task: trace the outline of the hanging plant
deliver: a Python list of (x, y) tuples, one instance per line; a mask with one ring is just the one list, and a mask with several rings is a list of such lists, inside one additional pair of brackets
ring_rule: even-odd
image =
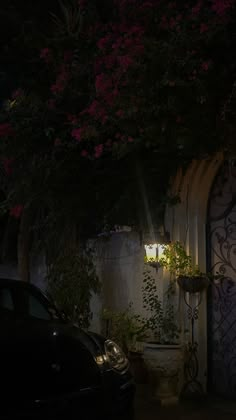
[(178, 284), (185, 292), (194, 293), (200, 292), (206, 288), (207, 288), (209, 284), (209, 278), (203, 275), (196, 276), (198, 275), (194, 275), (192, 276), (179, 276), (177, 279)]
[(163, 245), (163, 251), (162, 255), (158, 260), (161, 266), (167, 269), (173, 277), (177, 279), (177, 282), (182, 289), (187, 292), (192, 293), (196, 293), (201, 291), (209, 285), (210, 279), (213, 276), (209, 273), (204, 273), (199, 269), (198, 265), (193, 264), (191, 256), (187, 254), (185, 248), (178, 240), (167, 245)]

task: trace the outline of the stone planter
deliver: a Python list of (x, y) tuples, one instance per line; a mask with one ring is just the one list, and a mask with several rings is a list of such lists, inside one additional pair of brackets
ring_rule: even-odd
[(184, 361), (183, 348), (179, 345), (147, 343), (144, 343), (144, 358), (148, 371), (149, 379), (153, 392), (153, 396), (163, 405), (169, 405), (178, 403), (180, 393), (183, 383)]

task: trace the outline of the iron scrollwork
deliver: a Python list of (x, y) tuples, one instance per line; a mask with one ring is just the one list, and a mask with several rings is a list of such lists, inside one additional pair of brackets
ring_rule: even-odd
[(204, 394), (203, 389), (201, 384), (198, 380), (199, 367), (198, 356), (198, 344), (195, 340), (195, 323), (198, 319), (199, 315), (199, 307), (201, 303), (202, 299), (202, 292), (190, 293), (184, 291), (184, 300), (187, 307), (187, 312), (188, 318), (191, 323), (191, 340), (188, 344), (187, 350), (188, 354), (186, 363), (184, 368), (185, 372), (186, 381), (181, 392), (182, 398), (191, 397), (202, 397)]
[(221, 169), (217, 176), (212, 189), (208, 216), (209, 226), (208, 242), (210, 246), (209, 249), (209, 267), (214, 275), (222, 275), (218, 279), (214, 280), (211, 288), (210, 299), (210, 349), (211, 379), (213, 390), (220, 394), (230, 397), (236, 398), (236, 291), (236, 168), (234, 162), (226, 162)]

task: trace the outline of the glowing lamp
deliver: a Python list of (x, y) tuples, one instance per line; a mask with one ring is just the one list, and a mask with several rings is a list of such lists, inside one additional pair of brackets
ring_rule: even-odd
[(170, 237), (169, 233), (165, 231), (164, 234), (157, 233), (153, 235), (146, 235), (145, 239), (144, 240), (145, 246), (144, 244), (145, 252), (145, 262), (149, 264), (150, 266), (154, 267), (158, 270), (159, 267), (161, 266), (159, 262), (160, 259), (163, 255), (163, 253), (170, 242)]
[(160, 265), (158, 261), (158, 252), (159, 244), (155, 243), (151, 244), (145, 244), (144, 246), (146, 255), (145, 260), (149, 265), (155, 268), (156, 268), (157, 271), (160, 266)]
[(158, 258), (161, 258), (165, 249), (166, 249), (167, 244), (160, 243), (162, 244), (157, 244), (157, 254)]
[(154, 243), (155, 244), (146, 244), (144, 245), (146, 254), (146, 260), (148, 263), (153, 262), (157, 262), (157, 254), (158, 244)]

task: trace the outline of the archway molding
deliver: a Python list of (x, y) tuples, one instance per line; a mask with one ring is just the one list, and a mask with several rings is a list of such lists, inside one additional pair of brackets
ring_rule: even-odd
[[(207, 244), (206, 237), (206, 230), (208, 207), (208, 202), (213, 182), (218, 171), (224, 160), (223, 153), (219, 153), (210, 159), (194, 160), (185, 171), (180, 168), (172, 182), (172, 186), (170, 192), (171, 196), (179, 196), (179, 201), (177, 205), (166, 207), (165, 220), (165, 229), (170, 232), (171, 241), (179, 241), (183, 243), (187, 251), (192, 257), (194, 263), (204, 272), (207, 264), (206, 255), (206, 248)], [(199, 318), (196, 327), (196, 339), (198, 343), (199, 373), (199, 379), (206, 391), (207, 384), (207, 298), (204, 294), (199, 313)], [(183, 297), (180, 290), (180, 302), (182, 309), (182, 340), (187, 343), (189, 336), (185, 328), (191, 328), (186, 319)]]

